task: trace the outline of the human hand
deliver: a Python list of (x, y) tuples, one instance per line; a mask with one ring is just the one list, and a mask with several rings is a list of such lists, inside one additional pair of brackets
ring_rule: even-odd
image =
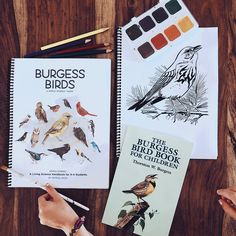
[[(38, 198), (39, 212), (40, 223), (44, 225), (46, 225), (53, 228), (60, 229), (64, 231), (66, 235), (69, 235), (76, 221), (79, 217), (75, 212), (59, 194), (52, 186), (48, 185), (47, 184), (46, 189), (47, 193), (43, 195)], [(86, 228), (82, 225), (75, 235), (81, 236), (92, 235), (85, 229)]]
[(217, 194), (221, 196), (221, 200), (220, 198), (219, 202), (225, 212), (226, 213), (230, 216), (235, 220), (236, 220), (236, 187), (229, 187), (231, 188), (221, 189), (217, 190)]

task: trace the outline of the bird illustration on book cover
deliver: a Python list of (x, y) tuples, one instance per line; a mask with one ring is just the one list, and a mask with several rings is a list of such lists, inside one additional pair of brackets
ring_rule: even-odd
[(170, 65), (158, 68), (154, 76), (150, 78), (150, 82), (151, 88), (144, 87), (140, 86), (132, 87), (131, 92), (127, 100), (128, 110), (137, 112), (140, 111), (144, 114), (153, 119), (156, 119), (164, 115), (166, 118), (170, 119), (174, 122), (179, 121), (189, 122), (192, 124), (197, 124), (200, 118), (208, 115), (207, 90), (205, 84), (205, 76), (198, 71), (198, 54), (202, 48), (201, 44), (196, 46), (189, 46), (184, 48), (178, 53), (173, 61)]
[(152, 194), (153, 194), (156, 189), (156, 184), (157, 174), (151, 174), (146, 176), (144, 180), (135, 185), (131, 188), (126, 190), (121, 191), (126, 194), (132, 194), (137, 198), (137, 202), (135, 201), (127, 201), (123, 204), (122, 208), (124, 208), (128, 207), (128, 210), (123, 209), (119, 212), (117, 223), (113, 226), (122, 229), (123, 229), (130, 232), (134, 232), (135, 226), (141, 226), (142, 230), (143, 231), (145, 227), (145, 222), (146, 218), (145, 215), (148, 215), (150, 220), (152, 219), (154, 215), (158, 213), (158, 211), (153, 209), (148, 212), (146, 211), (148, 210), (150, 206), (148, 202), (142, 198), (145, 198)]

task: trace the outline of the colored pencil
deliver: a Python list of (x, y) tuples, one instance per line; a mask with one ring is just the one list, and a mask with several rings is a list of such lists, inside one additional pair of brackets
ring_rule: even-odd
[[(32, 179), (28, 178), (24, 175), (23, 174), (16, 171), (11, 168), (6, 167), (8, 166), (1, 165), (3, 166), (0, 166), (1, 169), (17, 176), (20, 178), (26, 179), (27, 180), (34, 184), (38, 187), (42, 189), (46, 190), (45, 185), (42, 184), (37, 181), (36, 181)], [(79, 203), (68, 197), (64, 195), (59, 193), (60, 196), (65, 200), (83, 209), (87, 211), (89, 211), (89, 208)]]
[(85, 46), (83, 47), (70, 49), (59, 51), (52, 55), (58, 55), (68, 53), (78, 52), (85, 51), (93, 49), (96, 49), (105, 47), (110, 46), (110, 43), (101, 43), (103, 44), (98, 44)]
[(44, 46), (39, 49), (44, 50), (51, 48), (61, 45), (62, 45), (66, 43), (72, 42), (79, 39), (87, 38), (94, 35), (107, 31), (110, 28), (104, 28), (100, 29), (86, 33), (67, 39), (57, 42)]
[(46, 55), (51, 53), (56, 52), (60, 50), (66, 49), (71, 47), (85, 45), (93, 40), (89, 39), (80, 39), (69, 43), (68, 43), (55, 47), (47, 49), (42, 51), (42, 50), (30, 53), (25, 55), (24, 57), (27, 58), (35, 57), (40, 56)]
[(60, 54), (54, 55), (56, 54), (47, 56), (50, 58), (66, 58), (73, 57), (71, 58), (75, 57), (84, 56), (90, 55), (103, 54), (105, 54), (113, 51), (110, 49), (103, 49), (101, 50), (91, 50), (78, 52), (70, 53)]

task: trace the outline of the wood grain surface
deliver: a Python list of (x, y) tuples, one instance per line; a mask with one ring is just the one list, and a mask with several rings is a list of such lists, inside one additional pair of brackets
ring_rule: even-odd
[[(217, 161), (211, 161), (191, 160), (186, 176), (170, 232), (170, 236), (236, 236), (236, 223), (224, 214), (218, 203), (216, 192), (218, 188), (236, 185), (236, 43), (236, 0), (185, 0), (186, 4), (202, 27), (219, 26), (219, 32), (219, 133), (218, 138), (219, 156)], [(0, 142), (1, 164), (7, 164), (9, 103), (9, 61), (11, 57), (22, 57), (25, 53), (37, 50), (44, 45), (102, 27), (112, 27), (109, 31), (94, 38), (97, 42), (112, 42), (114, 50), (116, 45), (115, 32), (117, 27), (126, 24), (132, 17), (140, 14), (156, 4), (158, 0), (32, 0), (0, 0), (0, 99)], [(37, 189), (15, 189), (6, 187), (6, 174), (1, 172), (0, 177), (0, 236), (54, 236), (64, 235), (62, 231), (55, 230), (45, 226), (40, 225), (38, 217), (37, 198), (44, 192)], [(86, 214), (86, 227), (97, 236), (124, 236), (128, 235), (109, 226), (100, 224), (108, 195), (108, 190), (61, 190), (62, 193), (67, 195), (90, 207), (91, 211), (86, 213), (79, 209), (75, 209), (79, 215)], [(112, 84), (111, 119), (110, 184), (112, 181), (117, 161), (115, 157), (116, 103), (115, 53), (99, 56), (112, 58)]]

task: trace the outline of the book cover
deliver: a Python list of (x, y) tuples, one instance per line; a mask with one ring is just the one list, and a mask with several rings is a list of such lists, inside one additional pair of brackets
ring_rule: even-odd
[(119, 88), (118, 95), (119, 113), (120, 117), (118, 125), (118, 134), (117, 153), (118, 156), (122, 146), (125, 130), (127, 125), (134, 125), (186, 138), (195, 144), (193, 150), (191, 158), (196, 159), (216, 159), (218, 155), (218, 51), (218, 28), (199, 28), (189, 35), (188, 40), (180, 40), (172, 47), (167, 50), (158, 50), (150, 57), (142, 60), (138, 60), (135, 50), (129, 46), (125, 29), (121, 27), (118, 38), (118, 70)]
[[(108, 59), (12, 59), (11, 69), (10, 100), (10, 125), (9, 158), (9, 166), (28, 177), (42, 183), (49, 183), (58, 188), (108, 188), (109, 180), (109, 153), (110, 131), (110, 97), (111, 61)], [(14, 187), (34, 187), (32, 184), (23, 179), (16, 178), (10, 175), (9, 182), (9, 186)]]
[(133, 126), (128, 126), (125, 136), (121, 154), (119, 160), (107, 203), (102, 222), (117, 228), (145, 236), (167, 236), (169, 232), (184, 179), (192, 149), (192, 144), (184, 139), (149, 130), (144, 129)]

